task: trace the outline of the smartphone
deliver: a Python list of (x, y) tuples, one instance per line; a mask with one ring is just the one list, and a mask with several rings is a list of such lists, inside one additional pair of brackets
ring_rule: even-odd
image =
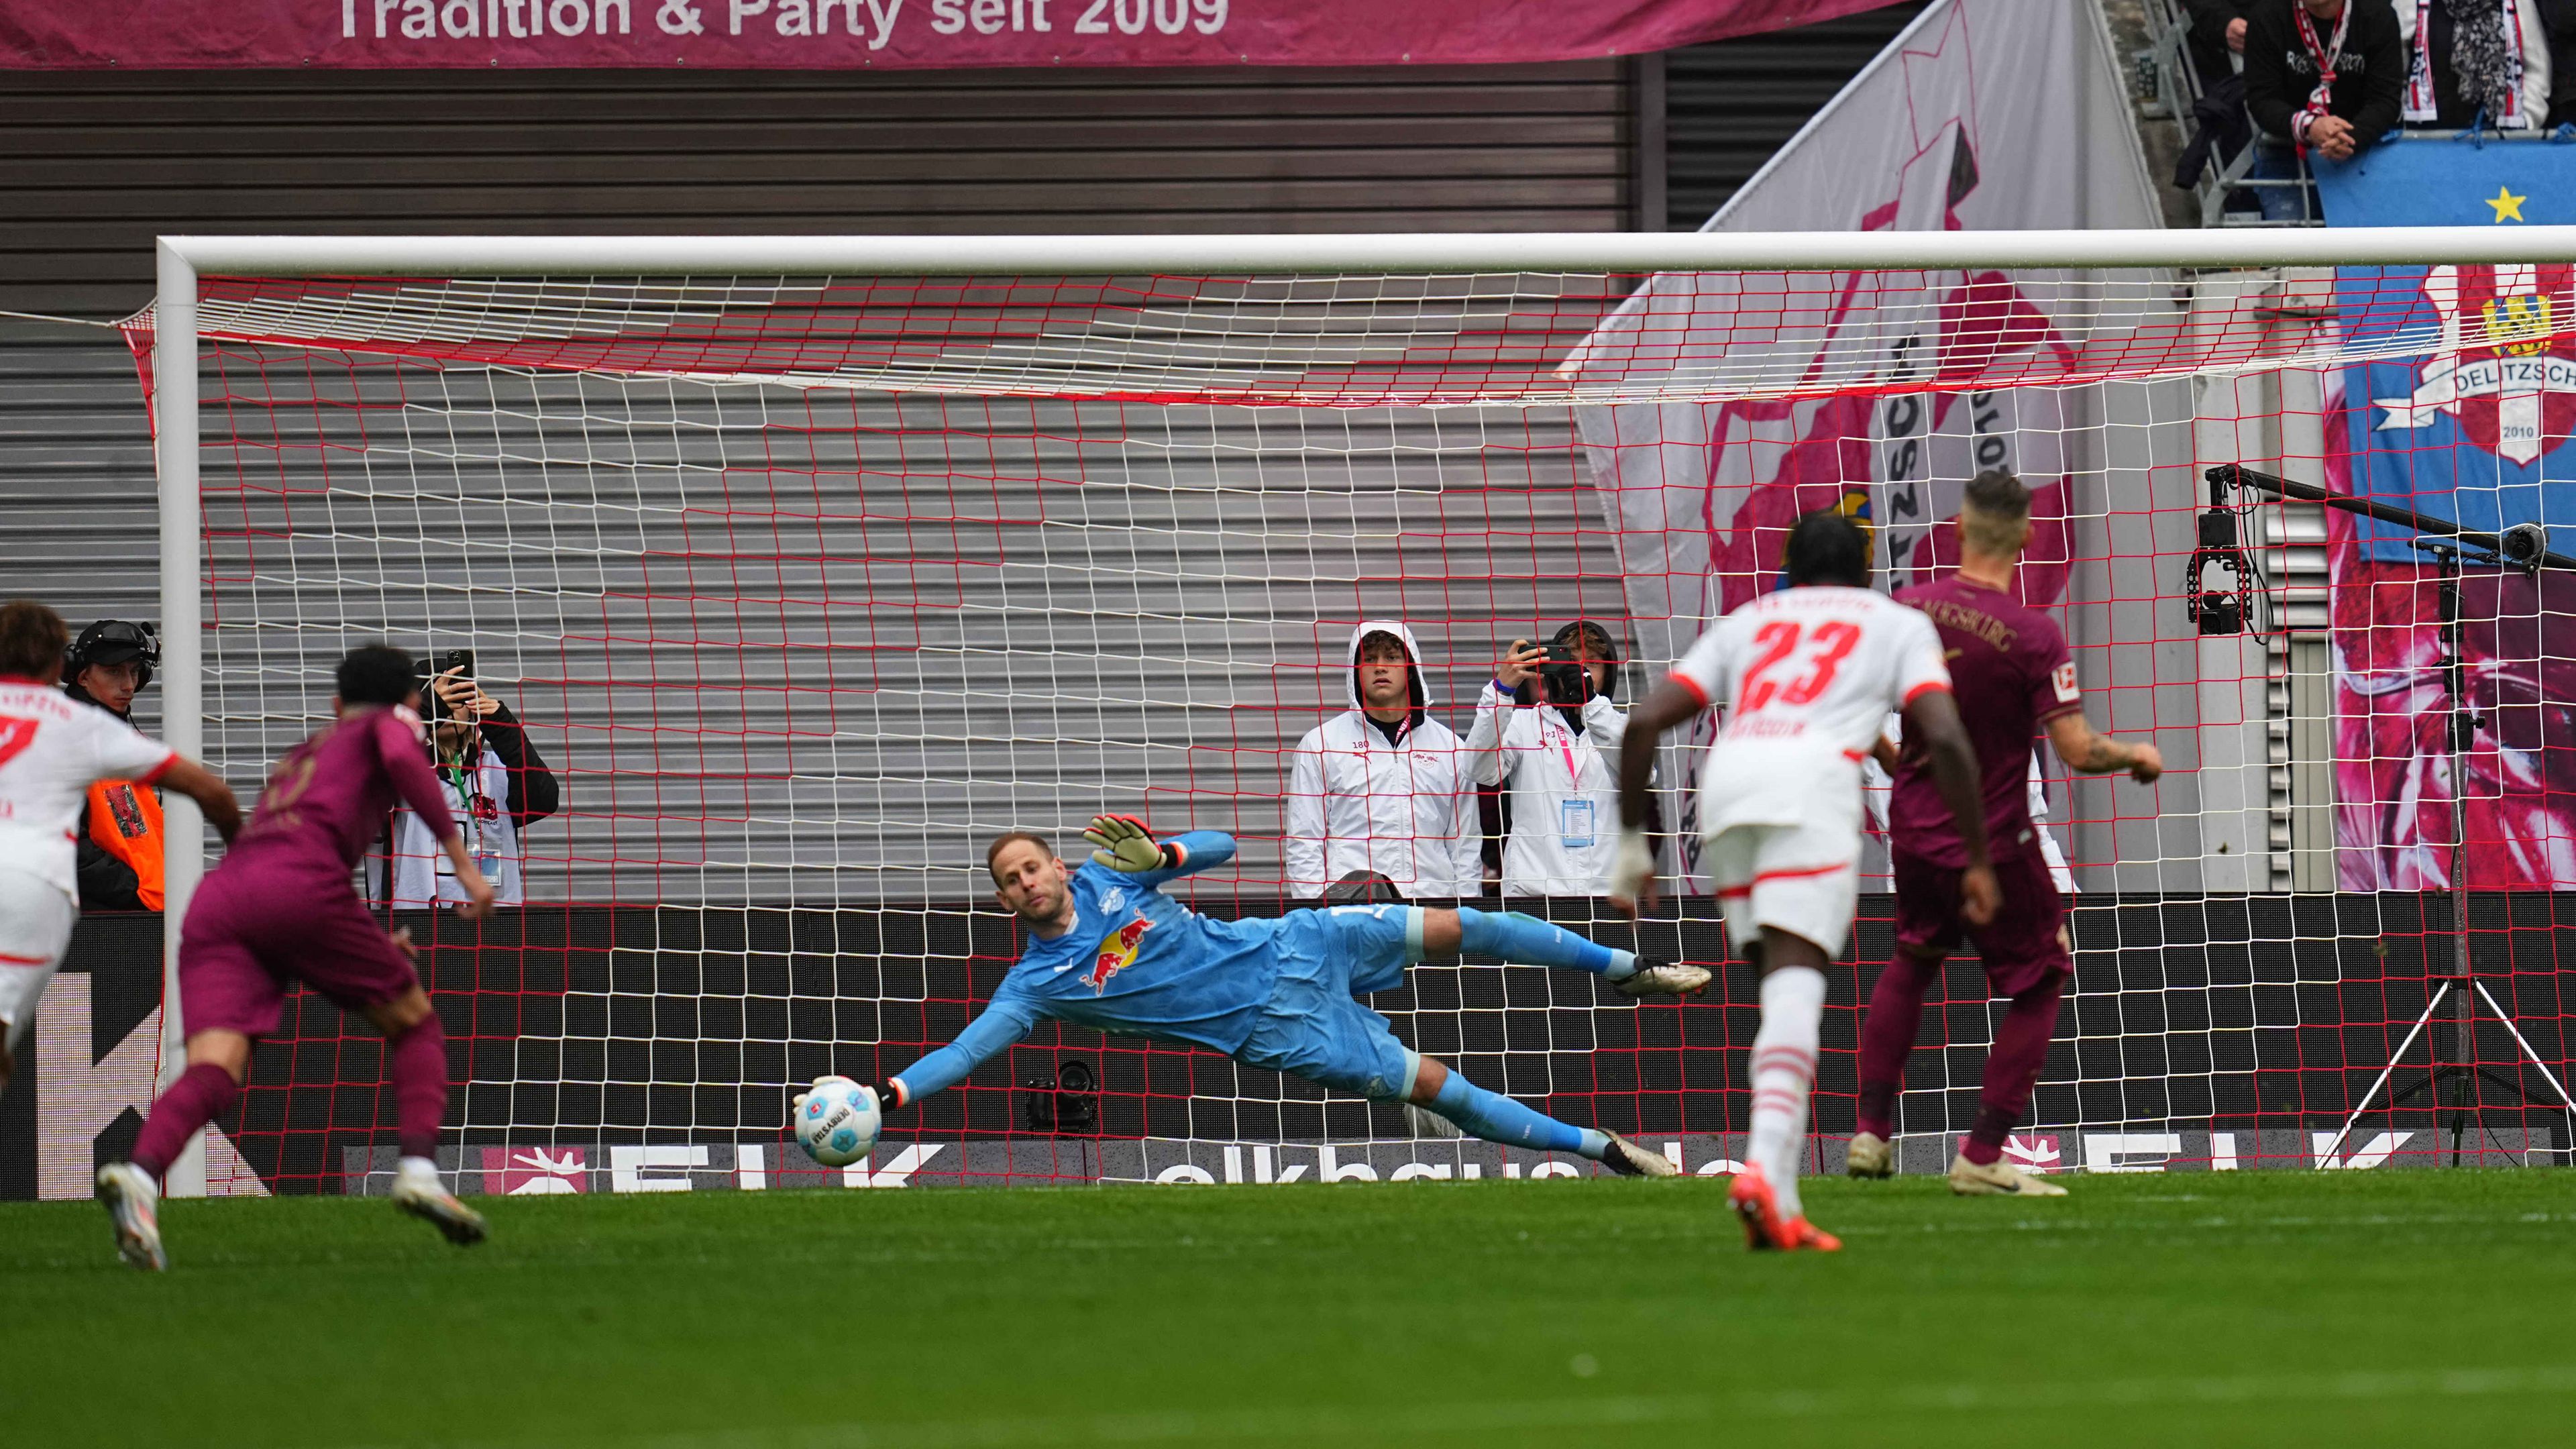
[(417, 662), (418, 675), (425, 690), (430, 679), (451, 670), (457, 671), (458, 677), (469, 680), (475, 678), (475, 657), (472, 649), (451, 649), (440, 652), (429, 658)]

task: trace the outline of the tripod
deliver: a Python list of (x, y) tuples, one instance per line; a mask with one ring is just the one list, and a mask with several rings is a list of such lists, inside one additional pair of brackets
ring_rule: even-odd
[[(2527, 1103), (2532, 1099), (2521, 1085), (2475, 1063), (2473, 1035), (2477, 1002), (2482, 1000), (2569, 1113), (2571, 1151), (2576, 1151), (2576, 1098), (2526, 1039), (2507, 1010), (2474, 974), (2470, 947), (2467, 835), (2467, 762), (2482, 721), (2470, 696), (2460, 609), (2463, 564), (2535, 575), (2542, 568), (2576, 569), (2576, 562), (2548, 551), (2546, 533), (2536, 524), (2518, 524), (2499, 535), (2478, 534), (2403, 506), (2339, 495), (2236, 465), (2224, 465), (2208, 471), (2208, 481), (2321, 503), (2410, 529), (2420, 535), (2410, 545), (2436, 558), (2441, 570), (2437, 588), (2444, 692), (2449, 703), (2444, 736), (2450, 777), (2452, 839), (2449, 875), (2451, 960), (2449, 972), (2435, 986), (2418, 1018), (2320, 1156), (2332, 1161), (2419, 1036), (2430, 1035), (2426, 1078), (2389, 1098), (2388, 1110), (2428, 1091), (2436, 1096), (2436, 1119), (2445, 1105), (2451, 1113), (2452, 1165), (2459, 1165), (2475, 1086), (2482, 1080)], [(2452, 1005), (2447, 1034), (2434, 1028), (2435, 1018), (2447, 997)]]

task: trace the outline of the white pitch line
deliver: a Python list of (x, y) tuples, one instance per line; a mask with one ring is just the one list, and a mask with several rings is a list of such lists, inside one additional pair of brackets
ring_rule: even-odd
[(2576, 1394), (2576, 1364), (2517, 1367), (2136, 1379), (2017, 1380), (1986, 1386), (1953, 1383), (1914, 1385), (1874, 1394), (1851, 1390), (1750, 1392), (1731, 1395), (1600, 1396), (1508, 1401), (1480, 1400), (1369, 1411), (1328, 1407), (895, 1422), (866, 1421), (653, 1435), (478, 1441), (457, 1449), (520, 1449), (581, 1443), (616, 1444), (628, 1449), (1011, 1449), (1019, 1445), (1213, 1443), (1276, 1441), (1324, 1443), (1359, 1435), (1457, 1436), (1515, 1430), (1699, 1423), (1713, 1429), (1737, 1419), (1820, 1420), (1943, 1411), (2013, 1411), (2107, 1406), (2184, 1407), (2252, 1402), (2377, 1400), (2420, 1397), (2479, 1398)]

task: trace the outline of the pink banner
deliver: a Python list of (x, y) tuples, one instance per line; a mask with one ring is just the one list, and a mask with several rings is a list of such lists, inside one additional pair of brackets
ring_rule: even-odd
[(925, 68), (963, 67), (1494, 64), (1626, 55), (1804, 24), (1873, 8), (1888, 0), (1348, 0), (117, 0), (12, 0), (0, 10), (0, 68), (494, 67)]

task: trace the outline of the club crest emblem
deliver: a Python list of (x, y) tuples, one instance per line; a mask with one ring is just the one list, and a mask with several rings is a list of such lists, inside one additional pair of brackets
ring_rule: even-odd
[(2422, 363), (2412, 396), (2372, 399), (2385, 413), (2377, 431), (2405, 431), (2430, 426), (2439, 415), (2452, 417), (2474, 445), (2516, 464), (2529, 465), (2576, 430), (2576, 339), (2563, 334), (2576, 329), (2576, 266), (2558, 263), (2432, 267), (2423, 278), (2423, 294), (2438, 318), (2440, 340)]
[(1110, 978), (1134, 962), (1139, 952), (1139, 943), (1151, 924), (1147, 919), (1139, 918), (1103, 939), (1091, 968), (1084, 978), (1097, 994), (1103, 991)]

